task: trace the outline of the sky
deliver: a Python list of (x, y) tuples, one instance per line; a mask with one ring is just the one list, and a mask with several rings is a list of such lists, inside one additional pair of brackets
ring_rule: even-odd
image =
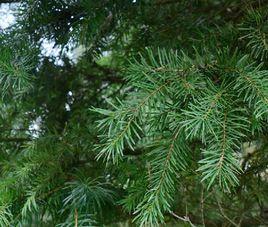
[[(11, 3), (13, 4), (4, 3), (2, 4), (0, 4), (0, 30), (6, 29), (7, 28), (13, 24), (15, 23), (15, 17), (14, 15), (16, 11), (17, 4)], [(54, 45), (54, 43), (45, 39), (44, 39), (42, 43), (43, 48), (42, 53), (43, 56), (52, 56), (56, 57), (59, 56), (60, 50), (59, 48), (55, 48)], [(59, 61), (59, 65), (63, 63)]]
[(14, 4), (12, 4), (13, 6), (12, 6), (9, 4), (0, 4), (0, 29), (5, 29), (11, 25), (15, 22), (14, 11)]
[[(0, 3), (0, 30), (6, 29), (10, 26), (15, 23), (15, 17), (14, 15), (19, 4), (15, 3), (10, 4), (6, 3), (2, 3), (1, 5)], [(59, 65), (62, 65), (63, 63), (61, 59), (59, 59), (60, 50), (61, 49), (56, 46), (55, 47), (55, 42), (50, 40), (44, 39), (42, 39), (42, 55), (44, 56), (57, 58), (55, 63)], [(76, 62), (80, 55), (84, 52), (84, 48), (81, 46), (77, 46), (79, 47), (75, 48), (71, 51), (65, 52), (68, 57), (73, 61)], [(71, 43), (68, 44), (71, 45)]]

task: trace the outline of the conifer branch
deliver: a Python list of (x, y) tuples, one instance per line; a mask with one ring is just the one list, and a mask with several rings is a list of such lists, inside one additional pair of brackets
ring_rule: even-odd
[[(163, 215), (165, 211), (171, 212), (171, 204), (173, 192), (175, 191), (176, 172), (181, 170), (185, 170), (186, 164), (184, 158), (187, 152), (188, 147), (179, 145), (180, 130), (178, 129), (171, 139), (161, 140), (155, 145), (156, 149), (151, 152), (152, 158), (152, 171), (148, 188), (143, 200), (137, 207), (135, 212), (136, 216), (135, 220), (139, 221), (141, 225), (152, 224), (157, 224), (158, 221), (163, 222), (164, 217)], [(161, 147), (157, 147), (161, 144)]]
[[(162, 90), (166, 88), (166, 86), (172, 81), (168, 81), (154, 89), (154, 90), (147, 94), (146, 93), (146, 97), (139, 101), (136, 106), (135, 106), (129, 110), (120, 113), (119, 115), (122, 115), (122, 119), (127, 118), (127, 121), (123, 122), (123, 127), (119, 127), (119, 130), (112, 134), (108, 136), (104, 145), (101, 145), (97, 148), (101, 148), (101, 150), (97, 157), (98, 159), (104, 156), (107, 162), (110, 158), (114, 163), (117, 163), (119, 159), (123, 158), (123, 151), (125, 148), (125, 144), (129, 145), (129, 147), (134, 151), (133, 145), (134, 147), (135, 143), (133, 136), (131, 133), (134, 132), (134, 135), (140, 138), (140, 134), (142, 131), (141, 127), (137, 121), (137, 119), (141, 113), (141, 112), (144, 107), (150, 100), (152, 98), (158, 93)], [(118, 113), (110, 112), (107, 119), (111, 122), (108, 128), (111, 128), (111, 123), (113, 125), (114, 117), (118, 117)], [(98, 109), (93, 109), (93, 110), (102, 114), (105, 114), (105, 111)], [(99, 128), (102, 128), (102, 121), (100, 121)]]

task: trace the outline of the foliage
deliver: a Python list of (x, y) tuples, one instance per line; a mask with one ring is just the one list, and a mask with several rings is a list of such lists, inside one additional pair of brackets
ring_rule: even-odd
[(241, 2), (232, 0), (214, 1), (136, 0), (122, 1), (61, 0), (41, 1), (24, 0), (16, 5), (16, 23), (5, 30), (0, 30), (0, 150), (0, 226), (96, 226), (120, 224), (129, 220), (140, 226), (155, 226), (159, 224), (188, 224), (192, 226), (230, 225), (239, 226), (253, 226), (264, 225), (267, 221), (267, 143), (268, 123), (267, 2), (249, 0)]

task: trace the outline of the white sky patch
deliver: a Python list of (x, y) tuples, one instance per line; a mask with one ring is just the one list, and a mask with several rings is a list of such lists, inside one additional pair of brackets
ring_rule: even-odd
[(33, 138), (37, 138), (39, 137), (41, 132), (42, 118), (40, 115), (39, 118), (38, 116), (35, 120), (34, 119), (31, 123), (29, 127), (30, 133), (30, 134)]
[(65, 104), (65, 110), (67, 111), (71, 111), (71, 105), (73, 104), (74, 100), (73, 94), (72, 91), (68, 91), (67, 96), (67, 102)]
[(14, 14), (18, 5), (19, 4), (13, 4), (3, 3), (1, 4), (0, 5), (0, 29), (5, 29), (14, 24), (15, 22), (15, 18)]
[(42, 56), (51, 57), (55, 59), (55, 64), (58, 65), (62, 66), (64, 64), (62, 60), (60, 59), (60, 55), (63, 54), (69, 58), (73, 63), (77, 63), (79, 59), (83, 54), (86, 50), (85, 46), (79, 45), (77, 48), (71, 40), (63, 50), (55, 44), (55, 41), (46, 39), (45, 38), (41, 40), (41, 49), (42, 47), (41, 54)]
[(41, 50), (42, 55), (47, 56), (47, 57), (50, 56), (55, 57), (59, 56), (60, 52), (60, 48), (56, 48), (55, 46), (55, 42), (47, 40), (48, 39), (43, 39), (42, 42), (42, 52)]
[(72, 48), (70, 52), (69, 50), (66, 54), (68, 57), (68, 58), (72, 60), (72, 62), (77, 63), (79, 59), (83, 54), (86, 50), (86, 49), (83, 45), (79, 45), (79, 46)]
[(70, 105), (67, 103), (65, 103), (65, 109), (66, 111), (70, 111), (71, 109)]
[(62, 60), (59, 58), (61, 50), (60, 48), (56, 46), (54, 41), (46, 40), (48, 39), (44, 39), (40, 42), (42, 42), (42, 47), (41, 54), (42, 56), (51, 57), (55, 58), (55, 64), (58, 65), (62, 66), (64, 64)]

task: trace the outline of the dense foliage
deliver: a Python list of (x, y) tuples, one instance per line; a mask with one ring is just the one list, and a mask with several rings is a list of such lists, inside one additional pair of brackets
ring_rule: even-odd
[(16, 23), (7, 29), (0, 31), (0, 144), (0, 226), (90, 226), (117, 225), (130, 222), (142, 226), (162, 224), (198, 226), (257, 226), (267, 224), (268, 218), (268, 61), (268, 1), (202, 0), (112, 0), (94, 1), (88, 0), (0, 1), (16, 5)]

